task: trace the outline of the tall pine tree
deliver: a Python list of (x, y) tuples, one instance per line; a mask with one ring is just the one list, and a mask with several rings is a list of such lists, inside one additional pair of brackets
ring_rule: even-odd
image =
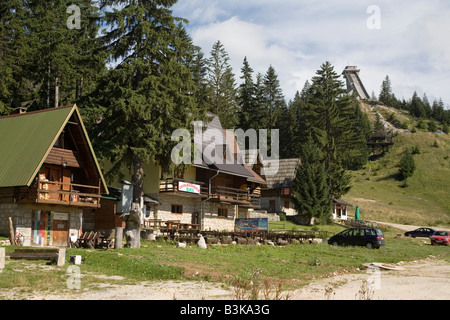
[(256, 86), (253, 80), (253, 70), (250, 66), (248, 62), (247, 57), (245, 57), (243, 62), (243, 66), (241, 70), (242, 76), (241, 75), (242, 82), (239, 87), (238, 92), (239, 114), (239, 127), (244, 130), (253, 129), (257, 130), (259, 125), (260, 115), (258, 105), (256, 98)]
[(208, 74), (208, 84), (211, 94), (209, 111), (210, 111), (219, 116), (223, 127), (227, 129), (234, 129), (238, 124), (238, 114), (237, 91), (233, 70), (229, 62), (230, 59), (223, 45), (219, 40), (213, 46), (210, 54), (210, 58), (207, 60)]
[(272, 129), (277, 128), (277, 124), (278, 118), (282, 108), (286, 107), (286, 104), (279, 80), (274, 67), (270, 66), (267, 71), (264, 77), (263, 101), (266, 112), (267, 117), (265, 125), (267, 129)]
[(327, 173), (323, 159), (323, 155), (320, 149), (309, 135), (306, 141), (301, 147), (300, 155), (301, 163), (297, 166), (293, 187), (295, 196), (293, 198), (294, 207), (299, 215), (306, 216), (309, 221), (314, 217), (315, 222), (325, 223), (329, 220), (331, 213), (331, 203), (330, 192), (327, 181)]
[(143, 164), (153, 162), (160, 163), (166, 171), (171, 163), (171, 151), (176, 142), (172, 142), (170, 138), (174, 130), (181, 128), (191, 128), (191, 121), (199, 114), (193, 93), (196, 89), (191, 72), (184, 62), (193, 58), (187, 56), (193, 53), (192, 43), (188, 41), (182, 24), (183, 20), (172, 16), (170, 8), (177, 0), (156, 0), (130, 1), (101, 0), (101, 7), (104, 11), (104, 22), (109, 30), (103, 37), (105, 48), (110, 54), (110, 59), (117, 64), (99, 84), (96, 94), (99, 98), (90, 102), (101, 109), (101, 121), (95, 128), (94, 141), (99, 155), (111, 162), (112, 167), (107, 174), (111, 176), (120, 175), (121, 168), (129, 168), (133, 171), (134, 193), (134, 201), (138, 202), (142, 194), (145, 173)]
[[(99, 50), (100, 44), (97, 37), (99, 29), (99, 12), (97, 7), (93, 5), (92, 1), (86, 0), (71, 1), (63, 0), (39, 0), (29, 2), (30, 18), (28, 22), (29, 26), (31, 45), (35, 51), (30, 72), (34, 80), (39, 86), (39, 107), (56, 107), (73, 102), (94, 88), (97, 77), (102, 71), (105, 66), (105, 54)], [(73, 3), (80, 9), (79, 22), (79, 27), (68, 28), (68, 22), (70, 15), (67, 10)]]
[(26, 90), (27, 82), (27, 77), (26, 64), (27, 58), (30, 54), (30, 46), (26, 29), (26, 23), (28, 16), (22, 0), (9, 0), (7, 1), (2, 1), (0, 5), (0, 102), (0, 115), (9, 113), (15, 107), (19, 107), (21, 102), (26, 100), (33, 99), (33, 94)]
[(395, 97), (392, 91), (392, 88), (390, 79), (388, 75), (386, 75), (386, 76), (382, 83), (378, 100), (384, 104), (388, 106), (389, 106), (393, 107), (395, 103)]
[(312, 119), (311, 123), (314, 138), (321, 146), (324, 153), (324, 160), (325, 166), (328, 176), (328, 183), (331, 198), (338, 198), (347, 192), (350, 187), (350, 177), (345, 171), (350, 152), (354, 145), (354, 124), (350, 120), (355, 111), (352, 102), (351, 97), (347, 95), (343, 83), (330, 63), (326, 62), (321, 67), (313, 78), (308, 97), (308, 104), (311, 109)]

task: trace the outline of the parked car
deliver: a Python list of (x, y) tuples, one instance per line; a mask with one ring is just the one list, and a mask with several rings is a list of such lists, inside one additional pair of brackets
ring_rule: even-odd
[(403, 235), (410, 237), (429, 237), (434, 234), (435, 230), (431, 228), (419, 228), (417, 229), (412, 231), (408, 231)]
[(385, 245), (385, 239), (383, 234), (381, 230), (374, 228), (349, 228), (333, 236), (328, 240), (328, 244), (335, 245), (346, 245), (365, 246), (368, 248), (378, 248)]
[(431, 245), (439, 244), (448, 245), (450, 244), (449, 235), (447, 231), (435, 231), (433, 235), (431, 237), (430, 235)]

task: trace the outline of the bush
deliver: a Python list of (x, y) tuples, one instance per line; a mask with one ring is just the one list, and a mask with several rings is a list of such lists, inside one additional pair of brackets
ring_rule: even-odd
[(417, 126), (417, 128), (422, 129), (426, 129), (426, 125), (424, 120), (423, 119), (419, 119)]
[(443, 131), (445, 134), (449, 134), (449, 127), (447, 123), (444, 123), (443, 127)]
[(437, 127), (435, 122), (432, 120), (428, 122), (428, 131), (431, 132), (435, 132), (437, 131)]
[(412, 153), (413, 155), (418, 154), (422, 153), (421, 152), (420, 147), (417, 145), (412, 148)]

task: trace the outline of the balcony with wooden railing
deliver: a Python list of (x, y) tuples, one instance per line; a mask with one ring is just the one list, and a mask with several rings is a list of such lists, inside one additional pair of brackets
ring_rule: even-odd
[[(215, 201), (225, 203), (236, 204), (244, 207), (255, 208), (260, 208), (260, 199), (261, 197), (259, 188), (252, 191), (220, 186), (212, 186), (210, 195), (206, 182), (190, 182), (182, 179), (178, 179), (168, 178), (170, 179), (161, 180), (159, 186), (160, 193), (176, 193), (188, 196), (194, 196), (199, 195), (203, 198), (209, 197), (211, 201)], [(190, 193), (185, 191), (179, 190), (179, 182), (195, 184), (200, 186), (200, 194)]]
[(98, 186), (69, 183), (55, 182), (57, 181), (39, 180), (37, 177), (36, 180), (30, 188), (20, 196), (19, 203), (31, 203), (52, 204), (73, 206), (86, 207), (99, 208), (101, 195), (100, 192), (100, 181)]
[(221, 202), (240, 205), (240, 206), (252, 208), (260, 208), (260, 194), (259, 189), (256, 189), (252, 192), (245, 190), (234, 188), (219, 186), (215, 186), (211, 188), (211, 199)]

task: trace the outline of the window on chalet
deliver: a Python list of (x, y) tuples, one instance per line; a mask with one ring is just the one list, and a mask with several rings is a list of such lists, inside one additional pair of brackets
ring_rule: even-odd
[(172, 204), (171, 207), (171, 213), (174, 214), (182, 215), (183, 211), (183, 207), (182, 205), (178, 205)]
[(228, 209), (224, 208), (218, 208), (218, 217), (220, 217), (227, 218), (228, 216)]

